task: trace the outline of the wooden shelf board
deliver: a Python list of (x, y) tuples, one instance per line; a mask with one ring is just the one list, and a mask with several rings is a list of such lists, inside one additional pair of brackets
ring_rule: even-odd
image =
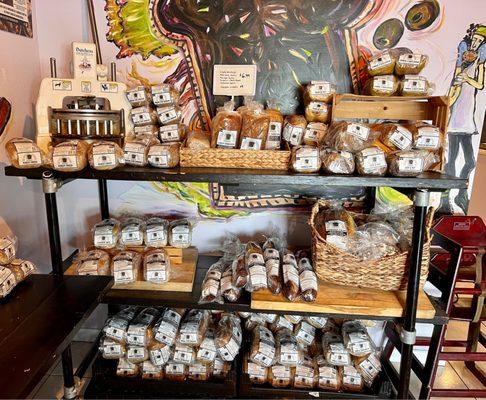
[[(288, 301), (282, 294), (278, 295), (273, 295), (270, 291), (265, 290), (252, 293), (251, 308), (260, 310), (275, 311), (302, 312), (372, 316), (402, 317), (404, 312), (406, 292), (390, 292), (378, 290), (361, 288), (353, 288), (320, 282), (316, 301), (309, 303), (301, 301), (293, 302)], [(432, 319), (435, 315), (435, 309), (425, 293), (420, 292), (417, 311), (417, 318)]]

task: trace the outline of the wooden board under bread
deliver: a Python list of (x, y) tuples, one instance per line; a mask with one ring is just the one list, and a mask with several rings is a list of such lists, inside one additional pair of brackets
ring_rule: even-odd
[[(111, 289), (130, 290), (143, 290), (181, 292), (192, 292), (198, 258), (198, 252), (196, 247), (191, 247), (186, 249), (182, 249), (182, 263), (171, 263), (171, 267), (169, 275), (169, 281), (162, 284), (156, 284), (144, 281), (138, 281), (133, 283), (120, 285), (114, 285)], [(72, 265), (65, 273), (67, 275), (76, 275)]]
[[(269, 290), (264, 290), (252, 293), (251, 308), (259, 310), (299, 312), (327, 313), (331, 314), (370, 315), (375, 315), (395, 317), (399, 317), (403, 316), (406, 296), (406, 292), (390, 292), (373, 289), (358, 288), (342, 286), (321, 282), (319, 282), (319, 286), (318, 295), (316, 301), (310, 303), (301, 301), (291, 302), (286, 299), (282, 294), (278, 295), (273, 295)], [(419, 296), (417, 311), (417, 318), (429, 319), (435, 317), (435, 310), (425, 293), (421, 292)]]
[[(181, 264), (183, 261), (183, 251), (187, 249), (185, 249), (168, 246), (163, 248), (167, 253), (170, 257), (171, 263)], [(154, 248), (148, 248), (144, 246), (129, 246), (125, 248), (128, 250), (135, 251), (139, 253), (144, 253), (151, 250), (154, 250)], [(112, 257), (121, 250), (114, 248), (116, 249), (101, 249), (109, 253)], [(193, 249), (197, 250), (193, 245), (188, 249)]]

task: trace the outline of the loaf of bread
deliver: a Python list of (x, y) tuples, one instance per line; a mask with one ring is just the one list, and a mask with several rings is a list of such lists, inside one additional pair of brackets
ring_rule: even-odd
[(308, 122), (316, 122), (327, 123), (330, 121), (331, 113), (331, 106), (324, 102), (316, 101), (311, 101), (306, 104), (305, 109), (305, 117)]
[(355, 234), (356, 230), (356, 225), (351, 214), (341, 207), (332, 207), (328, 209), (321, 209), (316, 216), (314, 221), (314, 225), (320, 236), (329, 243), (337, 247), (342, 250), (346, 250), (347, 246), (347, 238)]
[(233, 272), (233, 285), (237, 288), (242, 288), (246, 286), (248, 282), (248, 278), (249, 272), (246, 264), (245, 255), (240, 255), (234, 260), (232, 264)]
[[(147, 307), (140, 312), (130, 323), (127, 330), (127, 344), (130, 346), (146, 348), (152, 344), (154, 336), (154, 327), (158, 314), (157, 308)], [(145, 360), (148, 359), (148, 351), (146, 351), (146, 356)]]
[(299, 344), (304, 347), (310, 346), (314, 341), (316, 333), (316, 328), (314, 327), (306, 321), (302, 319), (294, 328), (294, 334)]
[(264, 265), (264, 257), (262, 248), (255, 242), (248, 242), (245, 247), (245, 257), (246, 267), (248, 268), (254, 265)]
[(364, 92), (369, 95), (376, 96), (391, 96), (395, 95), (399, 92), (400, 88), (400, 83), (397, 77), (393, 75), (382, 75), (380, 76), (375, 76), (369, 79), (366, 83), (364, 87)]
[(130, 217), (122, 220), (121, 225), (121, 232), (119, 241), (122, 246), (141, 246), (143, 243), (145, 226), (143, 220), (136, 218)]
[(233, 284), (234, 278), (233, 266), (236, 261), (236, 259), (232, 264), (226, 267), (221, 278), (221, 292), (223, 296), (227, 301), (232, 302), (236, 302), (240, 298), (241, 292), (241, 288), (238, 288)]
[(319, 122), (310, 122), (307, 126), (304, 132), (303, 140), (303, 144), (309, 146), (319, 147), (323, 143), (324, 139), (327, 134), (328, 130), (328, 126), (326, 124)]
[(123, 357), (119, 359), (117, 366), (116, 372), (117, 376), (124, 377), (134, 377), (140, 374), (140, 369), (139, 365), (133, 363), (127, 360), (127, 359)]
[(132, 122), (134, 126), (139, 126), (154, 125), (157, 123), (158, 117), (157, 111), (150, 106), (140, 106), (132, 109), (130, 114)]
[(32, 140), (25, 138), (13, 138), (6, 143), (5, 148), (10, 160), (11, 165), (16, 168), (25, 169), (39, 168), (47, 163), (47, 158), (44, 152)]
[(292, 149), (292, 153), (291, 164), (293, 170), (297, 172), (304, 173), (314, 173), (319, 171), (321, 167), (321, 161), (318, 147), (306, 146), (297, 146)]
[(138, 278), (142, 260), (142, 256), (134, 251), (121, 251), (113, 257), (111, 264), (111, 273), (114, 277), (115, 284), (120, 285), (132, 283), (136, 282)]
[(283, 287), (282, 292), (286, 298), (290, 301), (296, 301), (300, 294), (300, 287), (298, 270), (294, 265), (290, 264), (283, 264), (282, 270), (283, 272)]
[(345, 175), (353, 174), (355, 169), (355, 162), (354, 157), (352, 153), (348, 151), (342, 151), (336, 150), (329, 148), (320, 151), (322, 166), (323, 171), (334, 174), (347, 174)]
[(261, 325), (252, 330), (252, 341), (250, 350), (249, 355), (249, 360), (263, 367), (267, 368), (271, 366), (275, 363), (276, 345), (274, 337), (271, 331), (267, 328)]
[(336, 93), (336, 85), (329, 82), (323, 81), (312, 81), (306, 85), (304, 92), (304, 102), (317, 101), (327, 103), (331, 103), (334, 93)]
[(160, 84), (151, 86), (151, 91), (153, 104), (158, 107), (163, 106), (168, 106), (175, 105), (178, 103), (180, 95), (178, 91), (173, 87), (167, 84)]
[(188, 366), (185, 364), (176, 362), (171, 360), (166, 364), (164, 368), (165, 374), (165, 378), (171, 381), (181, 382), (185, 381), (188, 373)]
[(70, 140), (57, 144), (51, 151), (51, 157), (53, 169), (58, 171), (67, 172), (81, 171), (88, 165), (87, 159), (88, 145), (85, 141), (77, 140)]
[(315, 365), (313, 360), (311, 357), (305, 356), (300, 364), (296, 366), (295, 370), (294, 381), (294, 387), (304, 389), (311, 389), (315, 387), (317, 378)]
[(293, 385), (294, 379), (295, 369), (288, 366), (280, 365), (277, 364), (269, 368), (268, 373), (268, 380), (272, 387), (279, 388), (284, 388), (289, 387)]
[(143, 86), (138, 86), (126, 91), (126, 97), (130, 104), (134, 108), (144, 106), (149, 106), (152, 100), (151, 93)]
[(145, 281), (150, 282), (156, 284), (162, 284), (168, 282), (170, 278), (170, 273), (171, 267), (169, 255), (167, 253), (164, 249), (155, 249), (145, 253), (143, 263), (143, 276)]
[(265, 263), (266, 272), (267, 278), (267, 284), (268, 288), (272, 294), (279, 294), (282, 289), (282, 280), (280, 268), (280, 259), (273, 259), (269, 258)]
[(242, 333), (240, 320), (236, 315), (230, 314), (226, 314), (221, 317), (215, 333), (215, 343), (218, 354), (224, 361), (232, 362), (239, 353), (242, 341)]
[(124, 153), (118, 144), (114, 142), (104, 141), (97, 141), (89, 146), (88, 154), (88, 158), (91, 168), (98, 170), (111, 170), (123, 165), (124, 165), (125, 161), (124, 157)]
[(417, 176), (427, 170), (439, 161), (437, 155), (432, 152), (424, 150), (414, 150), (410, 151), (397, 152), (390, 154), (387, 158), (389, 169), (389, 173), (394, 176)]
[(185, 345), (192, 347), (196, 347), (200, 345), (204, 337), (204, 335), (208, 326), (210, 315), (207, 310), (190, 310), (186, 315), (182, 321), (176, 343), (178, 344)]
[(154, 339), (158, 342), (164, 344), (168, 346), (172, 346), (175, 342), (184, 311), (180, 309), (166, 309), (163, 313), (161, 317), (156, 323), (153, 330), (154, 334)]
[(37, 269), (34, 263), (30, 261), (21, 259), (15, 259), (6, 267), (11, 270), (15, 277), (18, 282), (24, 280), (29, 276), (33, 274)]
[(299, 278), (301, 298), (307, 302), (312, 302), (316, 300), (318, 291), (318, 286), (317, 277), (315, 272), (308, 258), (304, 258), (299, 261)]
[(202, 150), (211, 148), (210, 138), (210, 134), (211, 133), (197, 130), (189, 131), (187, 135), (186, 143), (186, 147), (190, 149), (197, 150)]
[(170, 222), (169, 239), (169, 244), (174, 247), (181, 248), (187, 248), (191, 246), (192, 242), (192, 227), (190, 223), (187, 219), (181, 219)]
[(158, 121), (161, 125), (167, 125), (180, 124), (182, 117), (182, 112), (181, 108), (177, 105), (172, 105), (168, 106), (156, 107), (156, 113)]
[(367, 124), (342, 121), (337, 122), (333, 122), (330, 127), (325, 141), (327, 146), (339, 150), (354, 152), (361, 150), (367, 147), (370, 147), (379, 134), (371, 125)]
[(369, 74), (373, 76), (393, 74), (395, 68), (396, 60), (396, 56), (395, 52), (386, 51), (379, 54), (377, 54), (370, 58), (367, 62), (367, 69)]
[(416, 75), (420, 74), (423, 69), (426, 65), (428, 61), (428, 56), (416, 53), (406, 53), (402, 54), (397, 58), (395, 66), (395, 73), (400, 76), (407, 75)]
[(205, 333), (204, 338), (202, 342), (197, 351), (196, 358), (199, 363), (206, 364), (210, 365), (213, 364), (218, 354), (215, 342), (215, 334), (213, 329), (207, 329)]
[(360, 374), (353, 365), (345, 365), (342, 370), (342, 388), (346, 391), (358, 392), (362, 391), (363, 387), (363, 380)]
[(100, 352), (105, 359), (120, 359), (126, 355), (126, 348), (124, 344), (115, 341), (108, 337), (104, 337), (100, 342), (100, 346), (99, 348)]
[(149, 136), (154, 138), (154, 139), (158, 138), (159, 129), (158, 125), (155, 124), (153, 125), (135, 126), (133, 129), (133, 136), (136, 138), (141, 137), (145, 137)]
[(95, 224), (93, 228), (93, 242), (95, 247), (103, 249), (111, 249), (116, 247), (118, 243), (120, 234), (120, 223), (116, 219), (110, 218), (101, 221)]
[(351, 357), (344, 344), (341, 336), (335, 333), (328, 332), (323, 334), (322, 343), (323, 351), (325, 355), (327, 363), (333, 366), (347, 366), (351, 365)]
[(287, 142), (292, 146), (298, 146), (302, 144), (305, 130), (307, 126), (307, 121), (305, 117), (301, 115), (290, 115), (285, 117), (283, 132), (283, 139)]
[(152, 137), (150, 141), (145, 137), (142, 139), (137, 138), (137, 139), (133, 141), (125, 141), (124, 148), (124, 157), (126, 165), (137, 166), (142, 167), (148, 165), (148, 160), (147, 156), (150, 145), (158, 143), (158, 140)]
[(405, 75), (402, 79), (400, 86), (400, 94), (403, 96), (426, 96), (432, 94), (434, 87), (426, 78), (422, 76), (412, 75)]
[(158, 248), (167, 246), (168, 236), (169, 222), (162, 218), (156, 217), (152, 217), (147, 220), (145, 225), (144, 236), (144, 242), (147, 247), (154, 248)]
[(215, 263), (211, 265), (206, 274), (202, 284), (201, 295), (199, 302), (201, 304), (216, 302), (217, 303), (224, 303), (221, 295), (220, 282), (225, 268), (225, 264), (221, 259)]
[(184, 125), (180, 123), (175, 123), (167, 125), (159, 127), (158, 138), (162, 144), (179, 143), (184, 141), (186, 137), (186, 129)]
[(185, 365), (190, 365), (195, 362), (196, 356), (196, 349), (195, 347), (177, 343), (175, 347), (173, 357), (173, 361), (180, 363), (187, 364)]
[(283, 125), (284, 119), (279, 109), (278, 109), (276, 101), (269, 100), (265, 112), (269, 119), (269, 123), (267, 139), (265, 145), (265, 149), (270, 150), (277, 150), (281, 148), (282, 132)]
[(388, 123), (383, 124), (377, 124), (373, 125), (373, 129), (380, 132), (380, 140), (383, 144), (389, 148), (394, 151), (399, 150), (409, 150), (412, 146), (413, 141), (412, 134), (408, 127), (400, 124)]
[(142, 377), (142, 379), (160, 380), (163, 378), (164, 374), (163, 368), (160, 366), (154, 365), (151, 361), (147, 360), (142, 363), (141, 371)]
[(360, 373), (366, 386), (371, 387), (376, 379), (380, 373), (381, 369), (381, 363), (377, 354), (372, 352), (369, 356), (357, 359), (355, 363), (357, 371)]
[(372, 341), (368, 334), (365, 326), (359, 321), (347, 321), (343, 324), (342, 328), (344, 344), (345, 344), (348, 351), (352, 356), (359, 357), (368, 356), (374, 350), (373, 347)]
[(243, 364), (243, 372), (248, 375), (250, 380), (252, 384), (260, 385), (264, 384), (268, 382), (268, 373), (269, 369), (261, 366), (251, 361), (246, 357), (245, 358)]
[(224, 361), (220, 357), (216, 357), (213, 364), (213, 368), (212, 375), (214, 379), (226, 379), (228, 375), (231, 370), (232, 363)]
[(289, 329), (287, 330), (293, 331), (293, 324), (286, 319), (285, 317), (281, 315), (277, 315), (277, 317), (273, 323), (269, 325), (269, 329), (275, 334), (281, 329)]
[(356, 162), (357, 170), (360, 175), (367, 175), (382, 176), (386, 174), (387, 170), (387, 165), (385, 152), (381, 148), (374, 146), (375, 147), (370, 147), (357, 152), (356, 155)]
[(275, 337), (277, 346), (276, 353), (276, 361), (278, 364), (285, 365), (291, 367), (295, 367), (300, 364), (303, 360), (304, 356), (303, 352), (299, 346), (294, 334), (289, 330), (284, 328), (277, 331)]
[(246, 319), (245, 324), (245, 330), (249, 332), (259, 326), (265, 325), (266, 322), (260, 313), (250, 313), (250, 316)]
[(262, 105), (256, 102), (251, 102), (246, 111), (242, 115), (242, 125), (239, 143), (239, 148), (247, 150), (256, 150), (265, 149), (270, 122), (270, 118), (268, 113), (264, 112)]
[(0, 237), (0, 265), (6, 265), (13, 261), (16, 255), (18, 242), (17, 243), (17, 239), (13, 234), (8, 236)]
[(82, 252), (78, 254), (76, 258), (74, 263), (75, 269), (77, 275), (91, 275), (95, 276), (100, 275), (110, 275), (110, 258), (109, 254), (102, 250), (89, 250), (91, 251)]
[(161, 168), (173, 168), (179, 165), (180, 143), (172, 143), (170, 144), (155, 144), (150, 146), (147, 157), (148, 162), (152, 167)]
[(340, 390), (342, 383), (342, 374), (339, 368), (328, 364), (323, 356), (318, 356), (315, 360), (317, 367), (317, 388), (326, 390), (335, 391)]
[(122, 344), (126, 344), (128, 326), (131, 319), (126, 319), (116, 315), (107, 320), (103, 328), (103, 332), (106, 338)]
[(223, 107), (219, 108), (212, 122), (211, 147), (216, 148), (216, 147), (223, 148), (235, 148), (238, 146), (240, 134), (242, 127), (242, 115), (234, 110), (234, 102), (230, 101), (225, 103)]
[(413, 139), (413, 148), (423, 150), (431, 150), (429, 151), (438, 150), (443, 144), (443, 137), (439, 128), (433, 125), (428, 124), (424, 122), (419, 122), (405, 126), (412, 133)]
[(207, 364), (204, 364), (199, 362), (195, 362), (188, 366), (188, 378), (189, 380), (198, 381), (208, 381), (211, 377), (211, 366)]
[(149, 359), (149, 356), (148, 351), (146, 347), (142, 346), (129, 345), (127, 348), (126, 355), (127, 360), (132, 363), (136, 364), (140, 364)]
[(173, 354), (172, 348), (169, 345), (155, 341), (148, 347), (149, 358), (152, 363), (157, 366), (162, 367), (169, 361)]

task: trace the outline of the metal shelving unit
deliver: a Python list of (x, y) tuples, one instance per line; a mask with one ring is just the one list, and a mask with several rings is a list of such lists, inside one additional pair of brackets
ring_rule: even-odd
[[(413, 360), (412, 353), (415, 340), (415, 322), (426, 322), (436, 325), (442, 325), (448, 322), (440, 302), (433, 302), (437, 312), (435, 318), (418, 321), (416, 313), (419, 289), (419, 280), (425, 228), (425, 220), (429, 196), (429, 191), (441, 191), (457, 188), (467, 188), (467, 180), (442, 175), (438, 173), (428, 173), (415, 178), (350, 176), (314, 174), (298, 174), (284, 171), (181, 168), (166, 170), (143, 168), (124, 167), (113, 171), (96, 171), (88, 168), (80, 172), (62, 173), (43, 169), (29, 170), (22, 170), (11, 167), (5, 167), (6, 176), (15, 176), (41, 180), (45, 197), (53, 271), (61, 276), (64, 272), (56, 197), (57, 191), (65, 184), (78, 179), (98, 180), (100, 211), (102, 218), (109, 218), (108, 180), (184, 182), (212, 182), (230, 185), (239, 185), (250, 188), (254, 185), (292, 185), (296, 187), (320, 186), (369, 187), (389, 186), (397, 189), (414, 190), (414, 230), (409, 269), (409, 282), (404, 310), (402, 317), (389, 317), (381, 315), (368, 315), (363, 317), (369, 319), (386, 320), (400, 323), (401, 359), (399, 374), (393, 372), (390, 365), (385, 365), (386, 375), (395, 374), (393, 381), (398, 398), (405, 398), (409, 396), (410, 373)], [(129, 304), (221, 309), (240, 311), (258, 311), (251, 309), (249, 296), (243, 296), (237, 304), (211, 305), (199, 305), (197, 301), (199, 297), (200, 287), (206, 268), (211, 264), (211, 258), (201, 257), (196, 276), (195, 288), (192, 293), (180, 294), (136, 291), (110, 290), (104, 296), (102, 301), (111, 304)], [(360, 394), (346, 393), (346, 398), (361, 398)], [(66, 364), (71, 363), (70, 354), (66, 354), (62, 361)], [(351, 314), (331, 314), (334, 316), (349, 317)], [(67, 372), (64, 381), (69, 383), (71, 378)], [(265, 392), (264, 388), (259, 388), (260, 392)], [(351, 317), (362, 317), (356, 314)], [(288, 396), (295, 396), (289, 392)], [(251, 397), (251, 393), (245, 394)]]

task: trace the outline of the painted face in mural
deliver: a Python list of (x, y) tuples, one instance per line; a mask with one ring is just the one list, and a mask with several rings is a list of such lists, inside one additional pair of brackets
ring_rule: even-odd
[(474, 51), (477, 51), (484, 41), (485, 39), (485, 37), (479, 34), (474, 34), (472, 38), (470, 49)]

